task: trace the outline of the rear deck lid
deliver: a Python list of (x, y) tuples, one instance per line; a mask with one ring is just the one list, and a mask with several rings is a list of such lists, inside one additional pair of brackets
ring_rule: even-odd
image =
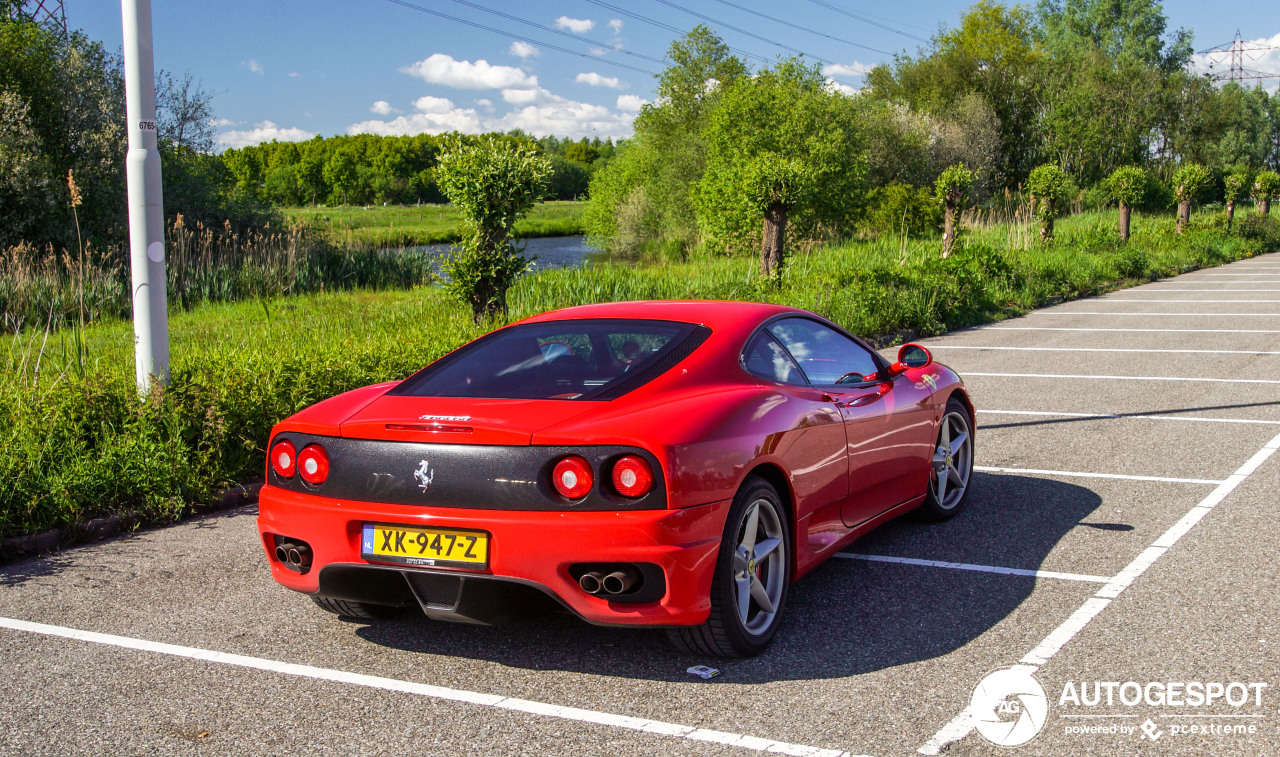
[(444, 397), (418, 397), (388, 394), (379, 398), (354, 414), (341, 424), (340, 436), (351, 438), (440, 443), (529, 445), (533, 433), (595, 410), (599, 403), (558, 400), (526, 400)]

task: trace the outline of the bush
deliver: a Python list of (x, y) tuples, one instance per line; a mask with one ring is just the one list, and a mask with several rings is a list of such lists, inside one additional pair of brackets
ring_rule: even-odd
[(899, 183), (894, 183), (872, 190), (868, 195), (868, 212), (866, 224), (868, 229), (882, 235), (899, 236), (905, 234), (910, 238), (929, 238), (937, 236), (942, 217), (942, 208), (927, 190)]

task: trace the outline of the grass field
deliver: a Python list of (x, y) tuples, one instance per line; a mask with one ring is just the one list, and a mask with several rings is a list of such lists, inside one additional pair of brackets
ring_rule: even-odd
[[(366, 384), (402, 377), (480, 333), (465, 306), (448, 299), (436, 285), (404, 290), (334, 292), (224, 304), (203, 304), (171, 320), (172, 385), (138, 402), (133, 383), (133, 335), (129, 322), (109, 322), (48, 333), (30, 329), (4, 339), (0, 350), (0, 537), (72, 527), (106, 513), (134, 511), (153, 524), (182, 517), (227, 485), (261, 478), (268, 431), (275, 422), (321, 399)], [(1280, 245), (1273, 221), (1267, 238), (1223, 233), (1212, 215), (1197, 216), (1189, 233), (1175, 239), (1172, 218), (1136, 219), (1131, 243), (1122, 245), (1114, 233), (1115, 212), (1082, 215), (1059, 224), (1057, 243), (1049, 247), (1017, 243), (1023, 232), (1000, 225), (972, 231), (962, 251), (942, 261), (939, 240), (854, 242), (822, 248), (791, 260), (779, 288), (760, 279), (754, 259), (716, 259), (633, 267), (609, 264), (547, 271), (521, 279), (510, 293), (511, 319), (558, 307), (591, 302), (659, 298), (744, 299), (792, 304), (821, 313), (862, 336), (902, 338), (1003, 318), (1036, 306), (1245, 257)]]
[[(282, 212), (290, 222), (301, 222), (311, 227), (324, 230), (336, 241), (348, 246), (361, 244), (377, 248), (391, 248), (453, 242), (461, 238), (462, 227), (457, 208), (451, 205), (424, 205), (420, 206), (356, 206), (284, 208)], [(583, 233), (581, 220), (586, 203), (579, 201), (550, 201), (539, 204), (524, 218), (517, 222), (514, 233), (518, 238), (575, 235)]]

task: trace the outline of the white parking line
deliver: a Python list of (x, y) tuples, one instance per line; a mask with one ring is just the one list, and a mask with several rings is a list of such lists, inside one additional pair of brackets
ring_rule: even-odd
[(1027, 315), (1094, 315), (1117, 316), (1145, 316), (1198, 317), (1280, 317), (1280, 313), (1190, 313), (1150, 312), (1119, 312), (1097, 311), (1051, 310), (1036, 310)]
[(1104, 332), (1145, 333), (1239, 333), (1262, 334), (1280, 334), (1280, 330), (1206, 329), (1164, 329), (1142, 328), (1096, 328), (1074, 327), (1020, 327), (998, 326), (979, 326), (977, 330), (1008, 330), (1033, 331)]
[(635, 717), (582, 709), (362, 674), (138, 639), (0, 617), (0, 627), (36, 634), (59, 637), (109, 646), (167, 655), (300, 677), (348, 684), (549, 717), (608, 726), (679, 738), (716, 743), (756, 751), (810, 757), (853, 757), (846, 752), (801, 745)]
[(988, 346), (929, 344), (928, 348), (932, 351), (939, 349), (1011, 351), (1081, 352), (1155, 353), (1207, 354), (1280, 355), (1280, 351), (1246, 350), (1179, 349), (1137, 348), (1092, 348), (1070, 347), (1035, 347), (1013, 346)]
[(1096, 583), (1107, 583), (1113, 579), (1109, 577), (1039, 570), (1021, 569), (993, 566), (898, 557), (838, 552), (835, 557), (873, 562), (880, 562), (990, 573)]
[(977, 409), (978, 414), (995, 414), (1052, 417), (1081, 418), (1148, 420), (1251, 424), (1262, 425), (1280, 425), (1280, 421), (1251, 419), (1216, 418), (1156, 415), (1061, 412)]
[[(1181, 289), (1161, 288), (1160, 290), (1150, 292), (1157, 294), (1185, 292), (1225, 293), (1244, 292), (1280, 292), (1280, 289), (1195, 289), (1191, 288)], [(1142, 290), (1129, 290), (1125, 294), (1141, 294), (1146, 292)], [(1236, 284), (1233, 282), (1225, 282), (1220, 285), (1231, 285)], [(1208, 283), (1217, 283), (1215, 282), (1205, 282)]]
[(977, 472), (1023, 474), (1062, 477), (1078, 477), (1157, 482), (1168, 483), (1182, 483), (1212, 485), (1220, 485), (1224, 481), (1218, 480), (1198, 479), (1100, 473), (1002, 467), (979, 466), (975, 465), (972, 469)]
[[(1234, 473), (1226, 479), (1088, 600), (1082, 606), (1019, 661), (1018, 668), (1032, 674), (1046, 663), (1166, 552), (1171, 548), (1206, 515), (1263, 464), (1280, 446), (1280, 434), (1265, 445)], [(974, 728), (973, 712), (967, 706), (917, 751), (923, 755), (936, 755), (948, 744), (966, 737)]]
[(1051, 374), (1015, 373), (993, 373), (964, 371), (963, 376), (1034, 378), (1104, 380), (1157, 381), (1182, 382), (1241, 383), (1248, 384), (1280, 384), (1280, 380), (1256, 379), (1238, 379), (1195, 377), (1168, 377), (1160, 376), (1152, 377), (1105, 375)]

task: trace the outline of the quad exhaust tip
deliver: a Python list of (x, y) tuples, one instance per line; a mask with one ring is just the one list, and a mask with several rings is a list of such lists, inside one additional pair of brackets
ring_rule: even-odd
[(599, 572), (593, 570), (582, 575), (579, 579), (579, 587), (588, 594), (597, 595), (603, 590), (603, 575)]

